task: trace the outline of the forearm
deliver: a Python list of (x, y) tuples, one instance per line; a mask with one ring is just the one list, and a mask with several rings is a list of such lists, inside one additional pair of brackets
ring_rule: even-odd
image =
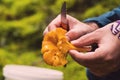
[(110, 23), (120, 19), (120, 7), (114, 9), (113, 10), (106, 13), (100, 16), (91, 18), (84, 20), (84, 22), (91, 23), (89, 22), (94, 22), (95, 23), (100, 27), (102, 27)]

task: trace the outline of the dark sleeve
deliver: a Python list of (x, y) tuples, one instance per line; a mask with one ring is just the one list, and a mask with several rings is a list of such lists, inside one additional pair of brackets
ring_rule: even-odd
[(99, 27), (102, 27), (108, 24), (109, 23), (113, 22), (117, 20), (120, 20), (120, 6), (117, 8), (113, 9), (113, 10), (106, 13), (100, 16), (86, 19), (86, 20), (83, 21), (86, 22), (93, 22), (97, 23)]

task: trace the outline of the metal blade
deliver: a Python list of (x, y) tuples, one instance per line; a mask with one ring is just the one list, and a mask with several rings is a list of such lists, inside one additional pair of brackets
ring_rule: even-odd
[(61, 9), (61, 26), (63, 29), (68, 30), (67, 20), (66, 15), (67, 14), (66, 7), (66, 2), (64, 0), (64, 2)]

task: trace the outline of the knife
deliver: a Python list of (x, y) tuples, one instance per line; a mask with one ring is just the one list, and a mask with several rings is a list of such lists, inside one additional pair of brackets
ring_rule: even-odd
[[(68, 31), (69, 29), (67, 22), (67, 18), (65, 17), (67, 17), (66, 13), (67, 15), (66, 6), (66, 1), (64, 1), (61, 8), (61, 27), (64, 29)], [(95, 51), (96, 47), (97, 49), (98, 47), (97, 43), (95, 43), (91, 45), (91, 51)]]
[(67, 15), (66, 6), (66, 1), (64, 1), (61, 8), (61, 27), (66, 30), (68, 31), (69, 29), (67, 22), (67, 19), (66, 16), (67, 18), (66, 13)]

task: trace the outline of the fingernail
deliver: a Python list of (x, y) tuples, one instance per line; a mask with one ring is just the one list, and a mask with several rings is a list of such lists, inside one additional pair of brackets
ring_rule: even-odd
[(70, 42), (73, 44), (76, 44), (76, 41), (74, 40)]

